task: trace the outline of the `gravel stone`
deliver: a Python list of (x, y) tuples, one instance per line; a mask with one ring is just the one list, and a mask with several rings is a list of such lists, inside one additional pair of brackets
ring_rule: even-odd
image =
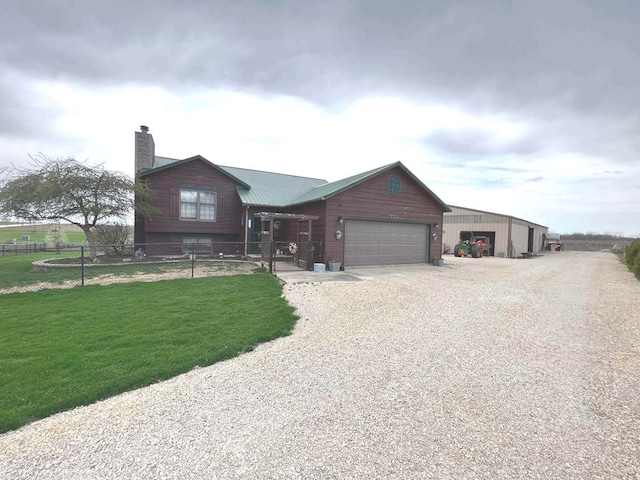
[(64, 412), (0, 436), (0, 479), (243, 478), (285, 479), (400, 478), (472, 478), (495, 479), (532, 478), (640, 478), (640, 284), (611, 253), (562, 252), (527, 260), (446, 257), (443, 268), (426, 265), (362, 269), (351, 272), (364, 279), (357, 283), (286, 283), (284, 294), (301, 316), (291, 336), (264, 344), (242, 356), (85, 407)]

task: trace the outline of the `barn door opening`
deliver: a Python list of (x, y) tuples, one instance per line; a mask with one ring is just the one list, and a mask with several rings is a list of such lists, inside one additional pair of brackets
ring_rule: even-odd
[(529, 227), (528, 232), (528, 253), (533, 253), (534, 251), (534, 244), (533, 246), (534, 240), (534, 228)]

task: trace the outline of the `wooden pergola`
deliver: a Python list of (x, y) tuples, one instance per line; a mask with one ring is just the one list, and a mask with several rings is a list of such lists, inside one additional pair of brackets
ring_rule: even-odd
[[(268, 252), (269, 268), (270, 273), (272, 272), (273, 256), (273, 239), (274, 221), (281, 220), (296, 220), (298, 223), (296, 242), (300, 243), (300, 247), (303, 248), (303, 243), (300, 238), (307, 236), (308, 240), (305, 243), (311, 242), (311, 236), (313, 220), (318, 220), (320, 216), (314, 215), (300, 214), (273, 212), (258, 212), (253, 214), (255, 218), (259, 218), (262, 222), (269, 221), (269, 230), (262, 230), (262, 255), (265, 260)], [(308, 259), (303, 259), (303, 252), (301, 251), (298, 257), (298, 267), (303, 261), (308, 269)], [(300, 224), (307, 221), (308, 225), (306, 231), (301, 231)]]

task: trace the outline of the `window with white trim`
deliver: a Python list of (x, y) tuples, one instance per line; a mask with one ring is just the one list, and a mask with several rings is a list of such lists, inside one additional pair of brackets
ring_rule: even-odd
[(216, 222), (216, 214), (217, 196), (215, 192), (211, 191), (202, 191), (198, 190), (180, 189), (180, 220), (208, 221)]

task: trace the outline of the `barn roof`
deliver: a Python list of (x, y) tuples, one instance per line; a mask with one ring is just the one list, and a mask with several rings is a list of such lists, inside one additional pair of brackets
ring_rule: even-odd
[[(536, 223), (517, 217), (510, 215), (488, 211), (482, 210), (466, 207), (455, 205), (450, 205), (451, 209), (457, 209), (464, 210), (481, 214), (493, 215), (509, 219), (509, 218), (523, 222), (528, 224), (537, 226), (545, 228), (549, 228), (547, 226)], [(450, 213), (453, 210), (449, 210)]]

